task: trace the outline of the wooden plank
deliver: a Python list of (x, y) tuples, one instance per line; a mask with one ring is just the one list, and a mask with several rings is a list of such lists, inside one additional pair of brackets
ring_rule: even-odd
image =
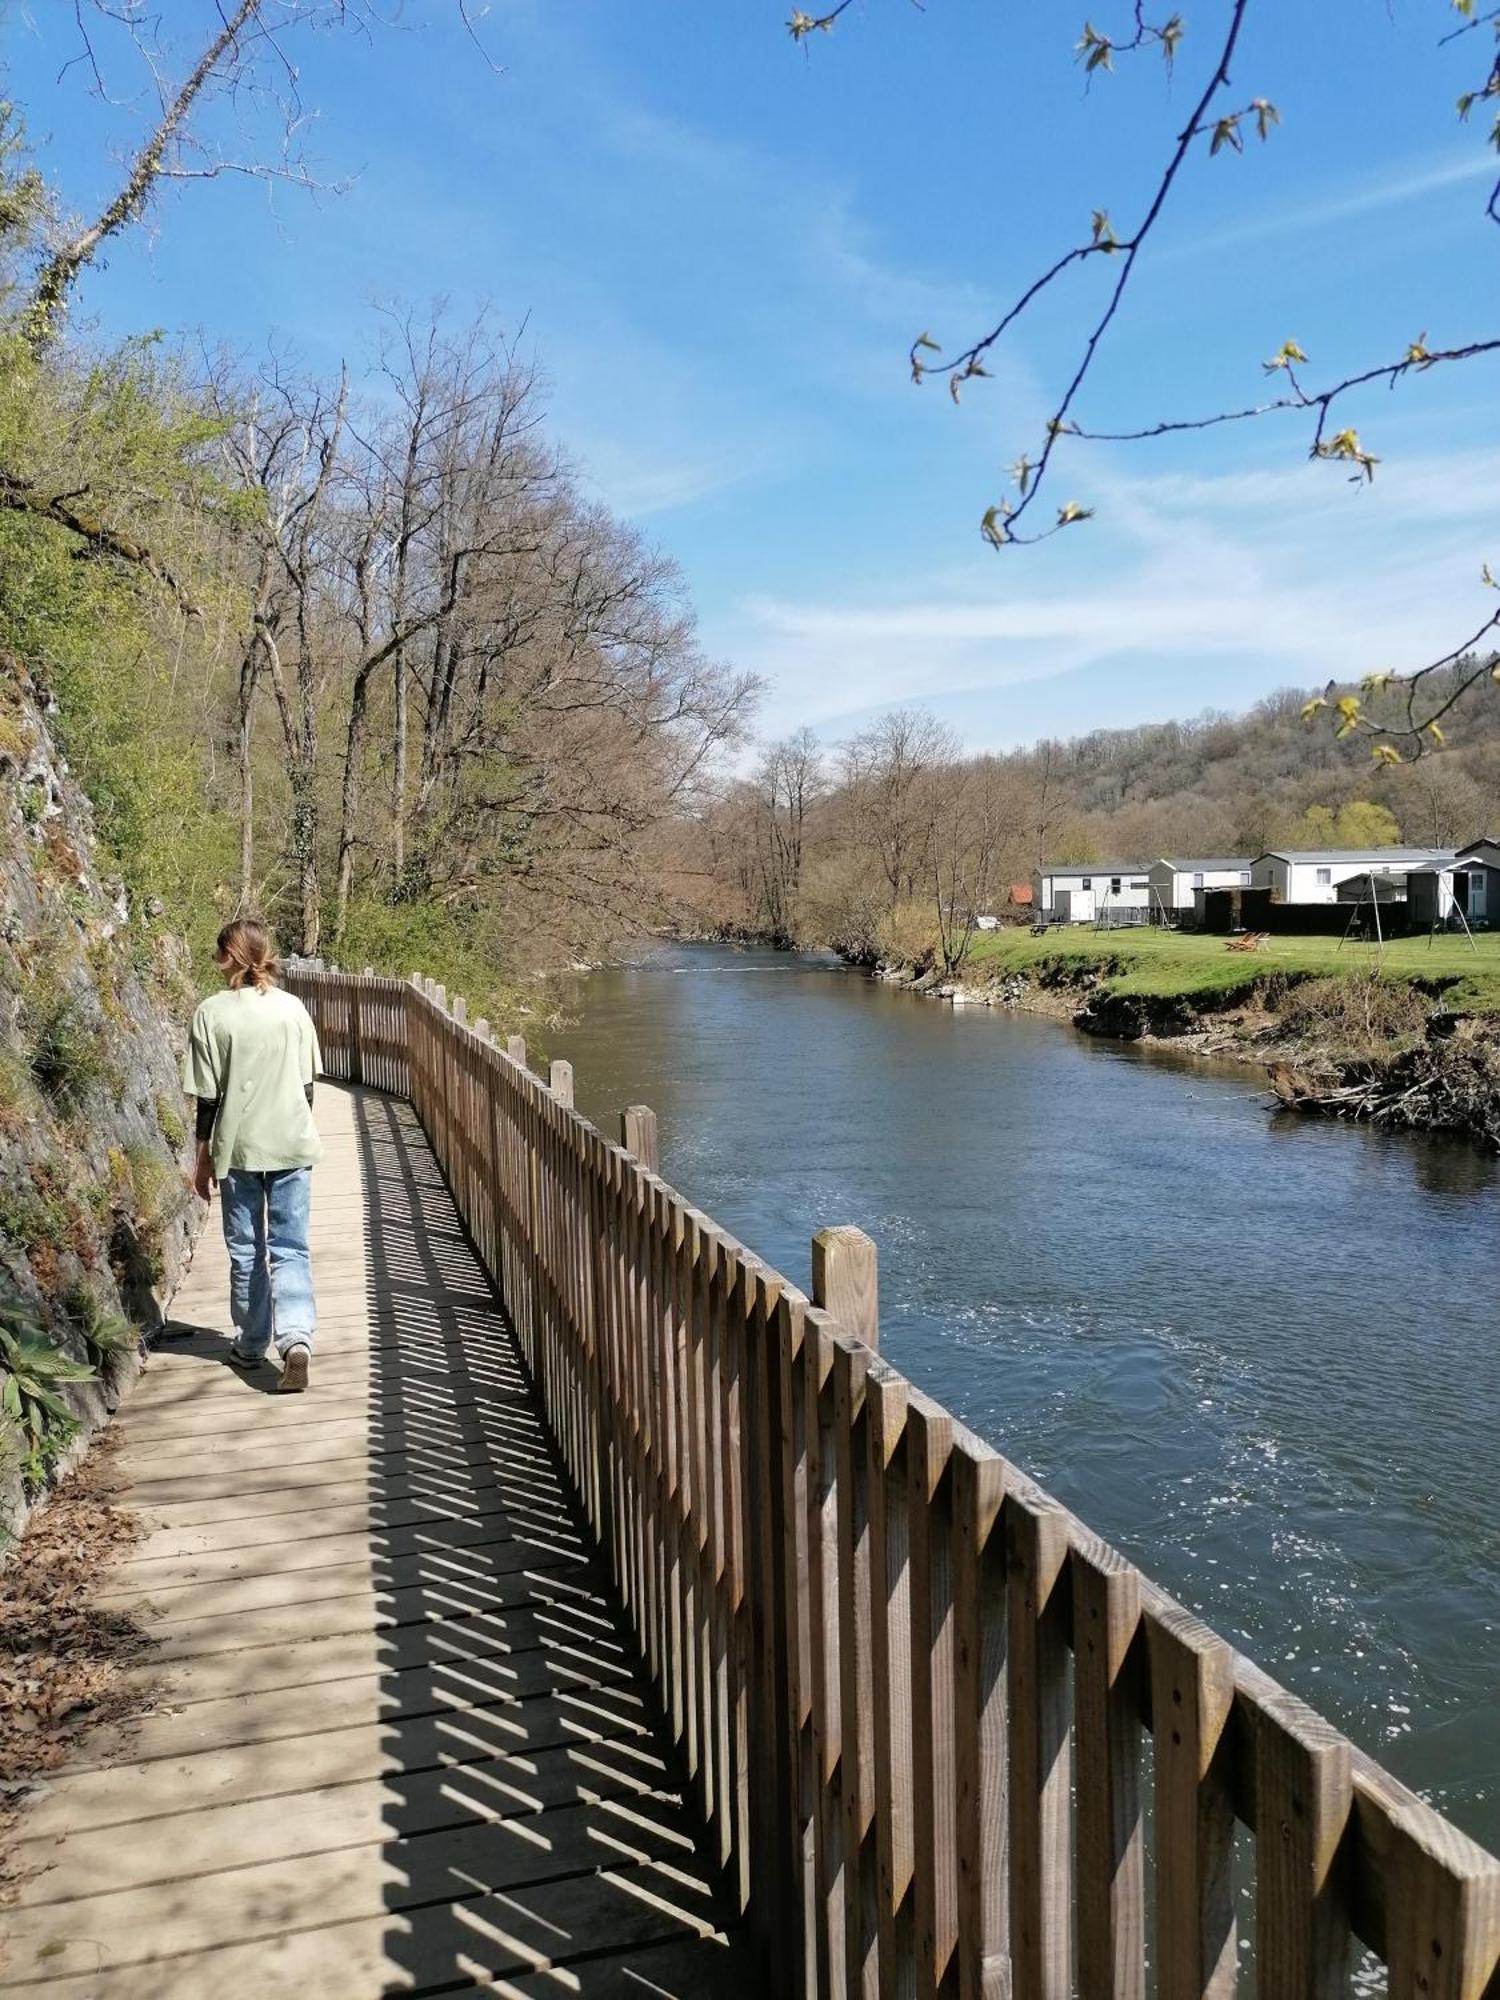
[(879, 1983), (882, 1992), (912, 1991), (915, 1977), (910, 1889), (913, 1865), (913, 1797), (910, 1528), (906, 1429), (909, 1386), (896, 1372), (877, 1360), (867, 1369), (865, 1389), (868, 1444), (868, 1509), (870, 1526), (871, 1654), (873, 1697), (873, 1758)]
[[(676, 1878), (664, 1867), (610, 1869), (493, 1896), (467, 1895), (394, 1919), (385, 1914), (276, 1934), (190, 1956), (153, 1957), (109, 1969), (107, 2000), (265, 2000), (266, 1994), (362, 1995), (443, 1990), (460, 1964), (471, 1966), (486, 1990), (501, 1996), (576, 1993), (588, 2000), (640, 2000), (643, 1992), (700, 2000), (744, 1995), (743, 1955), (724, 1935), (721, 1915), (707, 1886)], [(38, 1977), (5, 1989), (18, 2000), (103, 2000), (100, 1979), (95, 1964), (89, 1939), (67, 1940)], [(575, 1954), (603, 1933), (617, 1942), (620, 1951), (605, 1960)]]
[(915, 1989), (919, 2000), (934, 2000), (944, 1983), (956, 1940), (957, 1911), (954, 1686), (953, 1527), (951, 1461), (954, 1427), (950, 1415), (916, 1392), (908, 1403), (907, 1428), (910, 1566), (913, 1802), (913, 1908)]
[(814, 1942), (820, 1992), (841, 1992), (844, 1974), (844, 1939), (840, 1601), (839, 1580), (838, 1469), (833, 1368), (835, 1341), (832, 1322), (824, 1317), (807, 1323), (803, 1349), (807, 1422), (807, 1475), (811, 1720), (815, 1891), (818, 1908)]
[(842, 1330), (874, 1350), (879, 1347), (878, 1260), (876, 1245), (864, 1232), (847, 1224), (823, 1229), (813, 1236), (811, 1248), (811, 1281), (813, 1302), (832, 1316)]
[(874, 1696), (872, 1651), (867, 1419), (865, 1407), (865, 1376), (872, 1356), (866, 1347), (840, 1335), (833, 1344), (834, 1456), (837, 1493), (840, 1710), (841, 1714), (840, 1801), (842, 1807), (844, 1975), (849, 1996), (878, 1993), (878, 1939), (876, 1870), (871, 1831), (874, 1812)]
[(1001, 2000), (1011, 1977), (1007, 1837), (1014, 1841), (1014, 1813), (1007, 1824), (1007, 1657), (1012, 1640), (1006, 1621), (1006, 1560), (1000, 1518), (1005, 1482), (1003, 1461), (965, 1434), (955, 1438), (951, 1461), (953, 1524), (953, 1678), (957, 1983), (962, 2000)]
[(1145, 1992), (1145, 1905), (1143, 1804), (1141, 1782), (1140, 1593), (1138, 1572), (1116, 1551), (1091, 1537), (1075, 1537), (1070, 1552), (1073, 1612), (1078, 1990), (1114, 2000), (1142, 2000)]
[(1260, 1706), (1255, 1722), (1257, 1989), (1263, 2000), (1329, 2000), (1346, 1992), (1351, 1959), (1352, 1799), (1351, 1749), (1347, 1740), (1291, 1694), (1279, 1694)]
[(1071, 1846), (1069, 1808), (1068, 1596), (1064, 1569), (1069, 1543), (1069, 1520), (1064, 1511), (1037, 1490), (1012, 1482), (1006, 1501), (1006, 1546), (1009, 1569), (1010, 1813), (1011, 1851), (1011, 1944), (1016, 1994), (1042, 2000), (1060, 2000), (1071, 1991), (1069, 1916)]
[(788, 1775), (782, 1843), (794, 1879), (791, 1894), (795, 1909), (793, 1991), (809, 2000), (820, 1992), (818, 1937), (820, 1914), (816, 1859), (815, 1804), (816, 1777), (812, 1728), (810, 1567), (808, 1497), (810, 1416), (803, 1348), (819, 1315), (794, 1293), (782, 1294), (772, 1330), (780, 1416), (778, 1520), (782, 1628), (787, 1655), (787, 1672), (784, 1755)]
[(1157, 1895), (1157, 1983), (1162, 2000), (1226, 2000), (1237, 1980), (1236, 1933), (1231, 1871), (1234, 1820), (1229, 1723), (1233, 1691), (1232, 1649), (1181, 1607), (1152, 1601), (1147, 1605), (1146, 1620), (1152, 1701)]
[(621, 1142), (625, 1151), (635, 1158), (646, 1172), (656, 1174), (659, 1166), (659, 1145), (656, 1113), (647, 1105), (634, 1105), (627, 1108), (621, 1115)]
[(1378, 1809), (1381, 1824), (1377, 1835), (1364, 1844), (1378, 1853), (1383, 1890), (1383, 1917), (1390, 2000), (1480, 2000), (1480, 1995), (1493, 1996), (1500, 1973), (1500, 1864), (1428, 1807), (1379, 1774), (1365, 1772), (1357, 1789), (1361, 1821)]

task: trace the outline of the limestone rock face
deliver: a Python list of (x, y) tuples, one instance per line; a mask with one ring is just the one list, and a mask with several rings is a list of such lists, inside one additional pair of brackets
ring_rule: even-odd
[(176, 1075), (192, 994), (182, 948), (147, 910), (137, 910), (99, 862), (89, 805), (54, 743), (45, 698), (17, 661), (0, 654), (0, 1325), (13, 1340), (40, 1341), (93, 1371), (89, 1380), (54, 1380), (52, 1390), (70, 1409), (77, 1426), (46, 1412), (26, 1393), (33, 1371), (0, 1367), (0, 1538), (15, 1526), (72, 1446), (104, 1420), (140, 1360), (141, 1338), (156, 1329), (188, 1255), (196, 1208), (186, 1186), (190, 1115)]

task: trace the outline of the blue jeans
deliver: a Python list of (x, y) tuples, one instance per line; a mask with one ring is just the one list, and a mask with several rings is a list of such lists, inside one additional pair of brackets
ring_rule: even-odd
[(316, 1314), (309, 1250), (311, 1170), (305, 1167), (275, 1171), (231, 1170), (220, 1184), (223, 1230), (230, 1263), (230, 1303), (237, 1348), (248, 1357), (266, 1354), (274, 1336), (278, 1353), (284, 1356), (293, 1345), (312, 1346)]

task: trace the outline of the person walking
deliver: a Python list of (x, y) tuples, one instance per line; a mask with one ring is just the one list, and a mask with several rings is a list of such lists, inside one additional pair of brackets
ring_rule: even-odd
[(193, 1016), (182, 1078), (185, 1091), (198, 1100), (193, 1190), (207, 1202), (217, 1181), (230, 1268), (230, 1307), (235, 1334), (228, 1357), (239, 1368), (251, 1370), (264, 1362), (274, 1342), (281, 1363), (280, 1390), (296, 1392), (308, 1388), (316, 1315), (309, 1247), (311, 1169), (323, 1152), (311, 1109), (320, 1055), (314, 1024), (300, 1001), (277, 986), (278, 964), (267, 928), (255, 918), (239, 918), (224, 926), (217, 939), (217, 964), (226, 988), (201, 1002)]

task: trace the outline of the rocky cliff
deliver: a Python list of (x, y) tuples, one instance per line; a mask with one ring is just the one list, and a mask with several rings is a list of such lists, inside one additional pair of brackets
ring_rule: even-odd
[(192, 1000), (183, 952), (149, 909), (136, 909), (102, 864), (88, 805), (53, 740), (46, 697), (16, 661), (0, 653), (0, 1539), (13, 1530), (77, 1443), (105, 1420), (140, 1361), (142, 1337), (157, 1327), (188, 1252), (195, 1207), (185, 1185), (189, 1114), (176, 1079), (182, 1031)]

